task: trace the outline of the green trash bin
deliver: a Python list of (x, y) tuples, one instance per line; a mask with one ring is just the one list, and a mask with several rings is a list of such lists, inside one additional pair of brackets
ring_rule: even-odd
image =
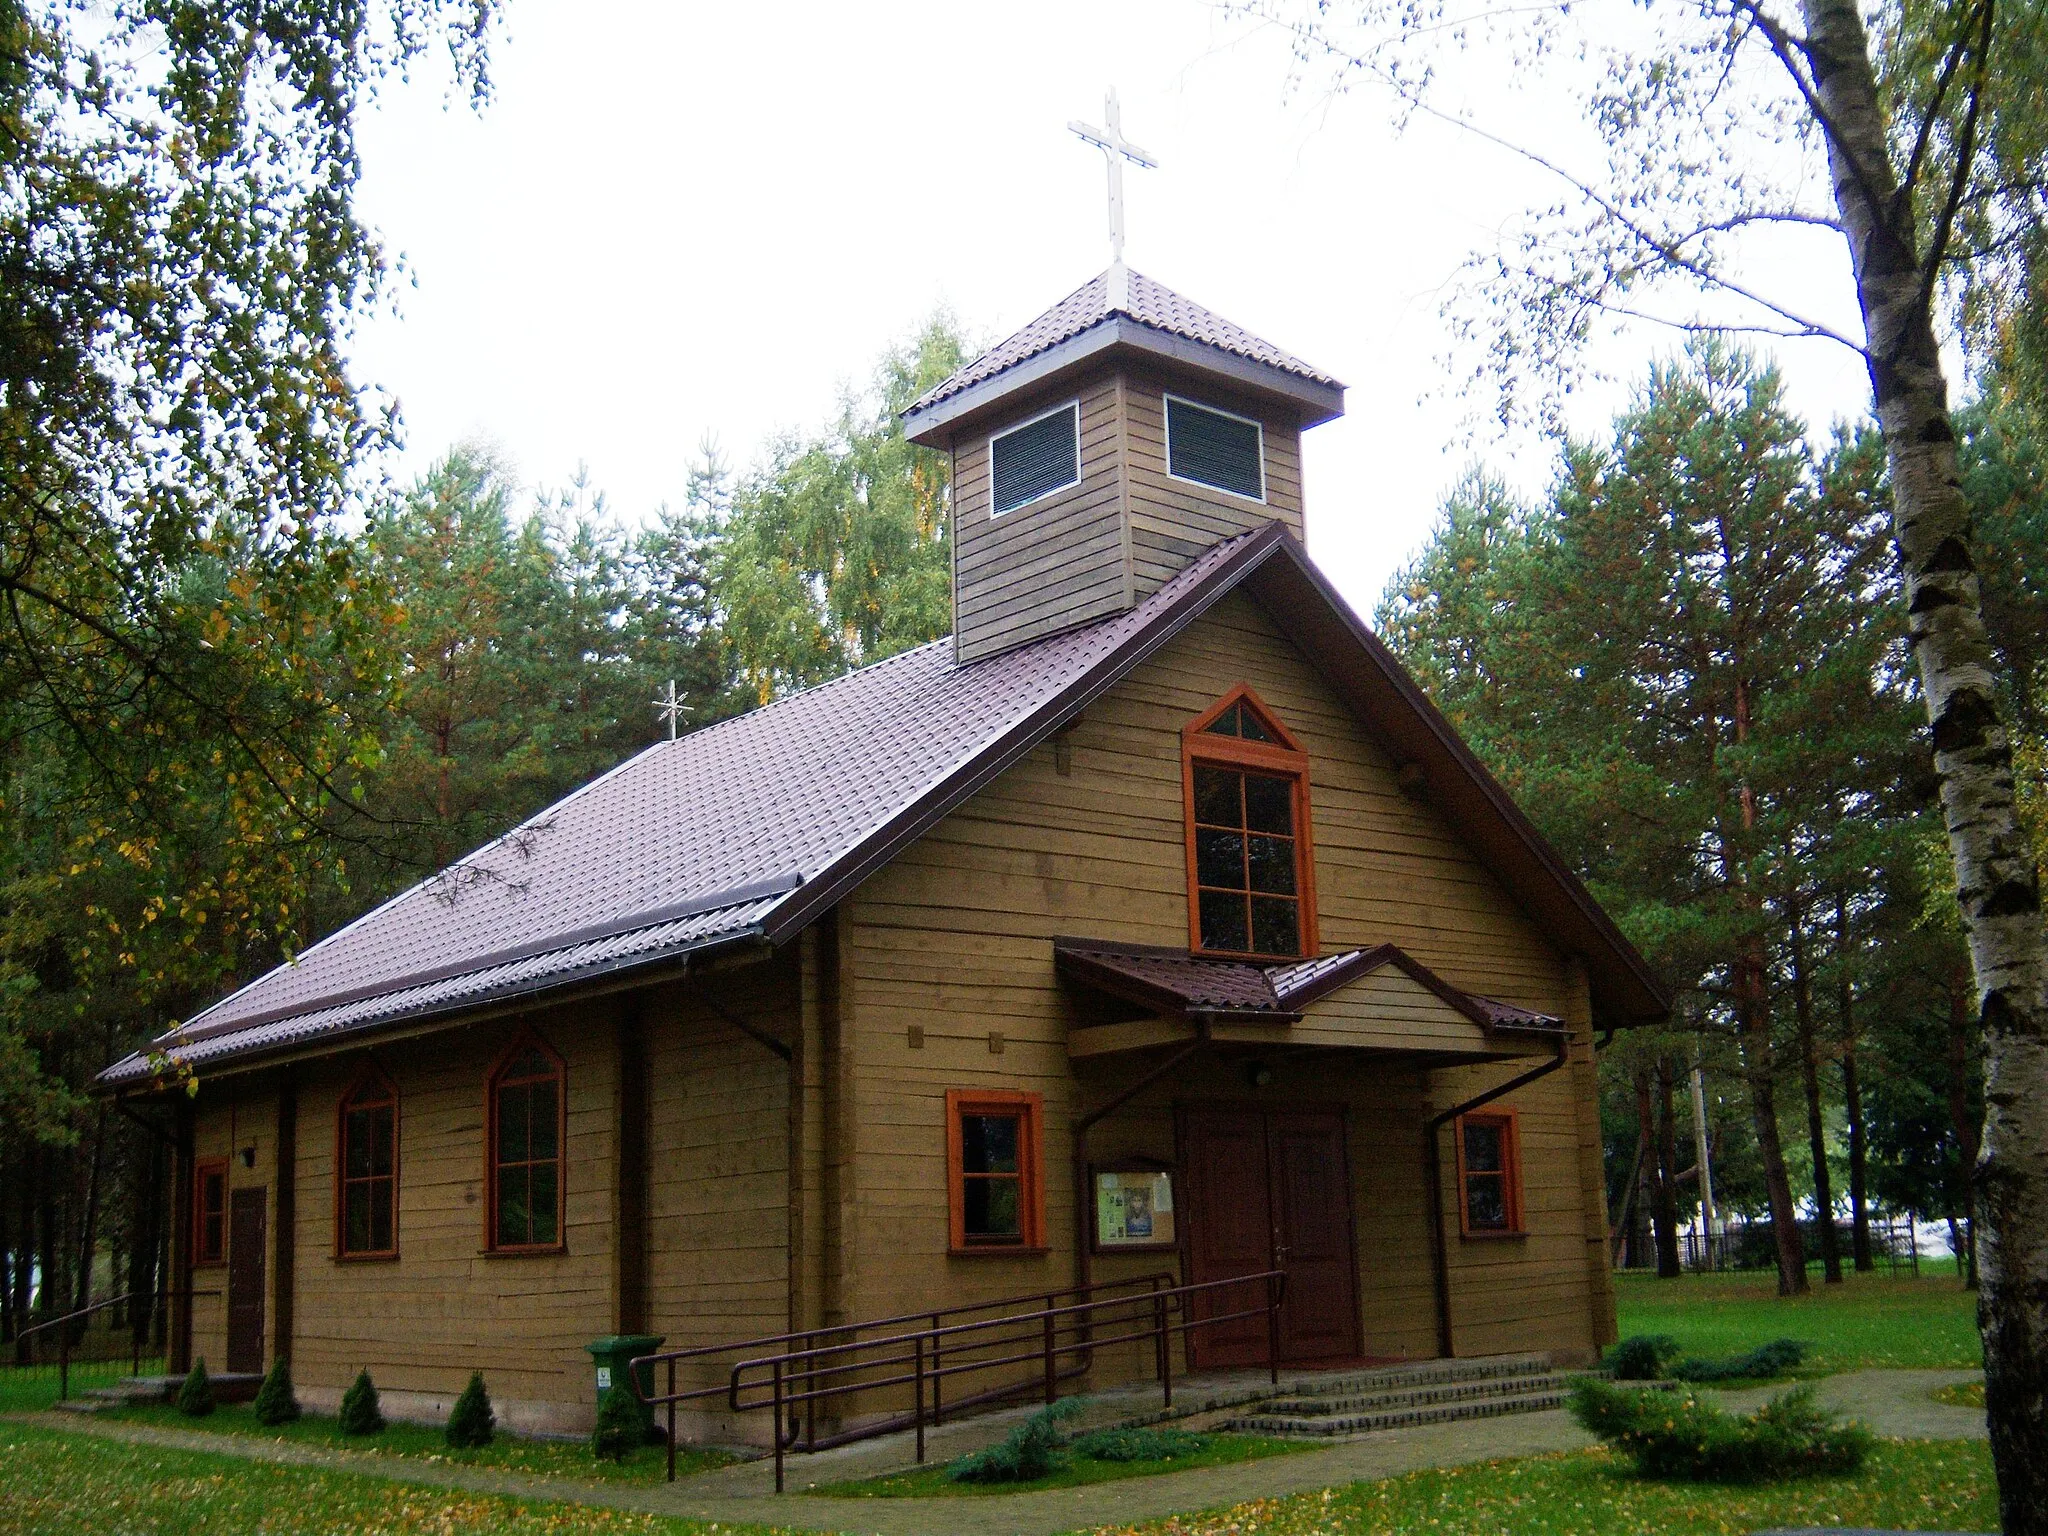
[[(594, 1359), (596, 1396), (600, 1400), (613, 1385), (626, 1386), (630, 1363), (635, 1357), (648, 1355), (660, 1350), (664, 1336), (614, 1335), (598, 1338), (585, 1346)], [(639, 1369), (640, 1406), (646, 1438), (651, 1442), (658, 1437), (653, 1407), (645, 1400), (655, 1392), (654, 1367), (650, 1362)]]

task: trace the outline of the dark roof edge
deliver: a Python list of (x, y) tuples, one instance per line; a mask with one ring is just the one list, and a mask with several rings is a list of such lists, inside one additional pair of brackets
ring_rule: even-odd
[[(510, 946), (473, 958), (455, 961), (236, 1018), (165, 1033), (154, 1044), (177, 1036), (178, 1043), (189, 1044), (348, 1004), (523, 960), (598, 940), (621, 937), (632, 932), (786, 893), (802, 883), (801, 874), (789, 873), (691, 899), (661, 905), (606, 922), (588, 924), (564, 932)], [(685, 952), (662, 949), (652, 954)]]
[(1303, 429), (1343, 415), (1345, 390), (1342, 384), (1325, 384), (1208, 343), (1181, 337), (1118, 312), (1107, 315), (1086, 329), (925, 407), (913, 406), (900, 414), (906, 435), (911, 442), (936, 448), (949, 428), (998, 399), (1045, 380), (1111, 350), (1125, 349), (1222, 374), (1245, 387), (1284, 398), (1303, 410)]
[[(461, 1015), (486, 1017), (510, 1003), (541, 998), (543, 1007), (571, 1001), (593, 990), (595, 984), (639, 968), (684, 962), (675, 975), (683, 975), (691, 958), (711, 950), (737, 946), (763, 937), (759, 923), (743, 929), (712, 935), (671, 948), (594, 963), (586, 968), (515, 983), (439, 1003), (394, 1012), (355, 1024), (226, 1056), (207, 1075), (246, 1071), (284, 1060), (327, 1054), (357, 1044), (364, 1036), (379, 1035), (408, 1026), (438, 1026), (458, 1022)], [(117, 1093), (162, 1087), (161, 1076), (146, 1076), (119, 1085), (107, 1082), (109, 1075), (148, 1053), (135, 1051), (103, 1069), (93, 1078), (92, 1091)], [(635, 979), (625, 985), (649, 984), (658, 978)], [(553, 991), (569, 994), (558, 999), (544, 996)], [(613, 987), (596, 987), (596, 993), (618, 990)]]
[[(1263, 972), (1276, 997), (1276, 1010), (1208, 1009), (1191, 1006), (1181, 993), (1101, 964), (1094, 955), (1155, 955), (1162, 958), (1199, 961), (1202, 957), (1168, 946), (1122, 944), (1069, 937), (1054, 938), (1055, 965), (1092, 985), (1132, 1002), (1184, 1017), (1239, 1017), (1268, 1021), (1300, 1021), (1301, 1008), (1391, 964), (1488, 1034), (1501, 1031), (1554, 1034), (1562, 1027), (1556, 1019), (1461, 990), (1390, 941), (1348, 952), (1310, 982), (1283, 990), (1272, 982), (1271, 972), (1289, 966), (1244, 962)], [(1486, 1002), (1530, 1016), (1527, 1023), (1507, 1023), (1485, 1010)], [(1290, 964), (1314, 964), (1314, 959)]]
[(1276, 544), (1293, 542), (1284, 525), (1273, 522), (1244, 537), (1244, 543), (1142, 630), (1130, 637), (1065, 689), (975, 753), (785, 899), (764, 917), (764, 932), (778, 945), (821, 915), (920, 836), (1122, 680), (1138, 665), (1175, 637), (1270, 555)]
[[(1439, 748), (1483, 796), (1488, 805), (1583, 918), (1598, 939), (1654, 1004), (1655, 1012), (1630, 1022), (1646, 1022), (1668, 1015), (1673, 1002), (1663, 982), (1565, 862), (1375, 633), (1363, 622), (1322, 573), (1290, 540), (1288, 552), (1296, 571), (1311, 583), (1384, 679), (1420, 721)], [(1266, 603), (1267, 612), (1286, 628), (1288, 613)]]
[(1302, 1014), (1286, 1008), (1275, 993), (1275, 1007), (1268, 1009), (1193, 1006), (1182, 993), (1099, 963), (1094, 953), (1128, 954), (1155, 953), (1162, 957), (1184, 960), (1192, 958), (1187, 951), (1158, 946), (1124, 945), (1066, 937), (1054, 937), (1053, 949), (1056, 968), (1102, 991), (1138, 1005), (1183, 1018), (1213, 1020), (1243, 1020), (1270, 1023), (1298, 1022)]

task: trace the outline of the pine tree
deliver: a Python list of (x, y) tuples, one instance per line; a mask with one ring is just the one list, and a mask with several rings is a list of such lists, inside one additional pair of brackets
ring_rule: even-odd
[(622, 1383), (607, 1389), (600, 1401), (591, 1443), (593, 1454), (600, 1460), (624, 1461), (642, 1442), (645, 1431), (645, 1423), (639, 1401)]
[(470, 1449), (488, 1445), (493, 1439), (495, 1417), (481, 1373), (473, 1373), (466, 1387), (453, 1405), (445, 1431), (446, 1443), (453, 1448)]
[[(1786, 408), (1777, 375), (1723, 344), (1702, 343), (1653, 373), (1604, 446), (1570, 445), (1549, 504), (1523, 509), (1483, 480), (1461, 489), (1430, 549), (1388, 591), (1382, 628), (1455, 723), (1572, 860), (1652, 960), (1708, 1002), (1701, 1022), (1733, 1041), (1751, 1105), (1752, 1135), (1787, 1292), (1806, 1289), (1804, 1254), (1779, 1110), (1780, 1073), (1817, 1062), (1812, 982), (1839, 888), (1860, 903), (1875, 870), (1910, 854), (1915, 706), (1887, 654), (1898, 642), (1877, 444), (1849, 436), (1817, 451)], [(1786, 1012), (1798, 1015), (1803, 1037), (1784, 1042)], [(1815, 1184), (1828, 1197), (1824, 1154)]]
[(252, 1413), (259, 1423), (269, 1426), (277, 1426), (299, 1419), (302, 1410), (295, 1396), (287, 1358), (279, 1356), (267, 1374), (252, 1404)]
[(176, 1398), (176, 1406), (179, 1412), (190, 1417), (204, 1417), (214, 1412), (216, 1404), (203, 1357), (195, 1361)]
[(378, 1394), (366, 1367), (346, 1391), (340, 1404), (339, 1423), (345, 1436), (366, 1436), (380, 1433), (387, 1425), (381, 1412)]

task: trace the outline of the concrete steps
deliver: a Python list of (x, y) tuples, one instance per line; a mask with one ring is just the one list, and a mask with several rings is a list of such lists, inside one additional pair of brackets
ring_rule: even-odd
[[(185, 1378), (181, 1376), (126, 1377), (113, 1385), (87, 1388), (56, 1406), (63, 1411), (89, 1413), (108, 1407), (139, 1403), (165, 1402), (174, 1399)], [(254, 1373), (210, 1373), (209, 1380), (216, 1402), (235, 1403), (253, 1399), (263, 1378)]]
[(1468, 1361), (1443, 1361), (1332, 1375), (1304, 1389), (1300, 1386), (1263, 1396), (1232, 1415), (1218, 1427), (1249, 1433), (1323, 1438), (1367, 1433), (1394, 1428), (1555, 1409), (1568, 1401), (1571, 1377), (1552, 1370), (1544, 1358), (1524, 1356)]

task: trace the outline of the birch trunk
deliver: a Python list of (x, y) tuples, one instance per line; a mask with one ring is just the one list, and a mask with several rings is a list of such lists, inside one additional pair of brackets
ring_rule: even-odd
[(1899, 195), (1864, 24), (1854, 0), (1801, 0), (1807, 51), (1826, 128), (1832, 181), (1849, 246), (1866, 333), (1875, 409), (1887, 448), (1895, 533), (1903, 568), (1913, 647), (1927, 702), (1960, 906), (1968, 939), (1985, 1045), (1986, 1119), (1975, 1180), (1981, 1230), (1979, 1314), (1986, 1361), (1987, 1413), (2006, 1536), (2048, 1536), (2048, 936), (2043, 930), (2038, 870), (2016, 813), (2010, 744), (1999, 714), (1944, 376), (1920, 274), (1922, 253), (1910, 200)]

